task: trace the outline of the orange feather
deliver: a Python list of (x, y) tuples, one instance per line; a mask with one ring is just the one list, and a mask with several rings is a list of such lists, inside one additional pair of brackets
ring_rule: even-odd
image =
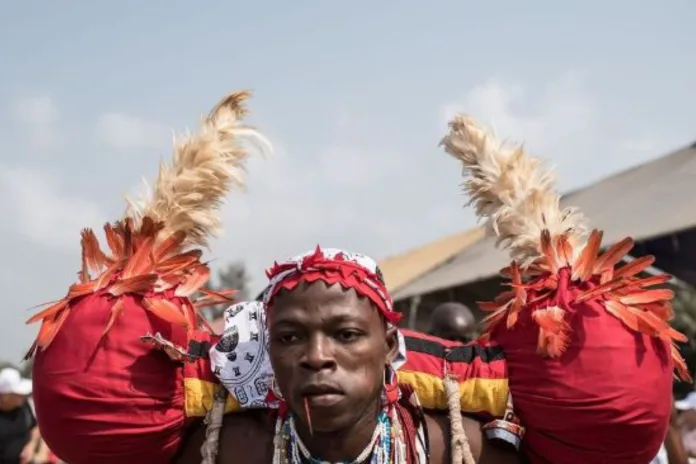
[(109, 284), (121, 267), (121, 263), (117, 261), (113, 263), (97, 278), (95, 286), (96, 287), (95, 291), (101, 290), (107, 285)]
[(157, 280), (157, 274), (146, 274), (144, 275), (139, 275), (126, 279), (119, 280), (110, 286), (109, 293), (114, 296), (120, 296), (126, 293), (142, 293), (150, 290)]
[(87, 295), (93, 293), (97, 290), (97, 282), (95, 281), (84, 283), (78, 283), (71, 285), (68, 292), (67, 299), (71, 299)]
[(114, 228), (111, 224), (107, 223), (104, 227), (105, 236), (107, 241), (107, 244), (110, 250), (113, 257), (116, 261), (123, 260), (124, 258), (123, 245), (124, 247), (123, 238)]
[(573, 249), (571, 244), (570, 244), (566, 235), (560, 235), (556, 237), (556, 252), (559, 262), (559, 267), (567, 267), (571, 262), (573, 253)]
[(665, 274), (660, 274), (658, 275), (652, 276), (640, 279), (630, 280), (627, 285), (633, 288), (642, 288), (654, 286), (664, 284), (668, 282), (672, 279), (672, 276)]
[(612, 270), (631, 250), (634, 246), (634, 242), (632, 238), (628, 237), (622, 240), (611, 247), (597, 259), (592, 273), (600, 275), (608, 270)]
[(126, 264), (123, 271), (123, 277), (127, 279), (136, 275), (144, 273), (150, 273), (152, 266), (151, 255), (154, 239), (153, 237), (146, 237), (138, 247), (133, 255)]
[(68, 306), (69, 300), (65, 299), (56, 303), (36, 314), (27, 320), (26, 324), (31, 324), (43, 319), (47, 318), (51, 318), (64, 309)]
[(190, 275), (185, 278), (184, 282), (177, 287), (175, 291), (175, 296), (180, 297), (189, 297), (195, 294), (208, 280), (210, 276), (210, 270), (206, 265), (200, 264), (194, 268)]
[(590, 279), (593, 274), (594, 267), (601, 245), (603, 234), (603, 232), (595, 229), (591, 233), (585, 246), (575, 263), (573, 268), (572, 279), (575, 280), (579, 279), (584, 282)]
[(689, 372), (688, 368), (684, 359), (679, 352), (676, 346), (672, 343), (670, 347), (672, 358), (674, 362), (677, 373), (677, 377), (683, 381), (691, 383), (693, 380)]
[(634, 331), (639, 331), (639, 325), (638, 320), (635, 314), (629, 310), (627, 306), (616, 300), (612, 299), (605, 301), (605, 310), (612, 315), (621, 321), (629, 328)]
[(160, 274), (167, 274), (180, 271), (192, 265), (197, 263), (202, 255), (202, 251), (197, 249), (195, 250), (190, 250), (167, 259), (159, 263), (156, 263), (155, 271)]
[[(46, 349), (54, 339), (70, 313), (69, 307), (58, 313), (53, 318), (44, 320), (41, 328), (37, 339), (39, 348)], [(44, 326), (47, 326), (45, 331), (43, 330)]]
[(537, 310), (532, 313), (533, 320), (540, 326), (538, 349), (540, 353), (547, 355), (552, 358), (559, 358), (567, 348), (570, 341), (569, 333), (570, 327), (565, 318), (566, 312), (560, 308), (555, 306)]
[(97, 238), (92, 229), (83, 229), (81, 241), (83, 268), (82, 273), (89, 277), (89, 271), (98, 274), (107, 264), (107, 258), (101, 249)]
[(663, 301), (671, 301), (674, 296), (674, 291), (667, 289), (653, 289), (649, 290), (645, 290), (636, 292), (620, 297), (619, 301), (627, 305), (645, 304)]
[(125, 307), (122, 299), (118, 299), (114, 304), (111, 309), (111, 313), (108, 321), (106, 327), (105, 327), (101, 337), (103, 339), (107, 334), (113, 326), (116, 320), (123, 312)]
[(581, 303), (600, 296), (612, 291), (626, 284), (624, 281), (618, 280), (613, 280), (606, 283), (599, 285), (584, 292), (576, 297), (574, 301), (576, 303)]
[(153, 256), (153, 260), (156, 264), (167, 258), (171, 257), (171, 255), (177, 252), (186, 238), (185, 232), (181, 231), (176, 232), (154, 246), (152, 252)]
[(146, 309), (162, 319), (168, 322), (184, 327), (188, 327), (189, 323), (182, 310), (173, 303), (167, 300), (158, 298), (143, 298), (142, 302), (144, 307)]
[(634, 260), (631, 262), (626, 264), (620, 268), (614, 271), (614, 278), (624, 277), (625, 278), (633, 277), (639, 274), (647, 269), (652, 266), (655, 260), (653, 256), (648, 255)]

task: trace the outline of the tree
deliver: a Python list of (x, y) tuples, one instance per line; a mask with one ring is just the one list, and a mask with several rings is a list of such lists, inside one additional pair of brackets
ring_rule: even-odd
[(249, 297), (249, 291), (248, 287), (249, 283), (249, 278), (247, 273), (245, 264), (242, 262), (233, 262), (224, 270), (219, 272), (219, 283), (221, 288), (228, 289), (234, 289), (238, 292), (235, 295), (235, 301), (246, 301)]

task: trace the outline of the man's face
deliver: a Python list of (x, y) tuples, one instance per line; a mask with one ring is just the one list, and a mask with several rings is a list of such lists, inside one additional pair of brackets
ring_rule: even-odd
[(25, 396), (9, 393), (11, 394), (0, 394), (0, 411), (11, 411), (21, 406), (25, 400)]
[(344, 290), (339, 283), (328, 287), (322, 281), (307, 285), (303, 283), (291, 291), (282, 291), (275, 299), (269, 311), (270, 358), (279, 388), (300, 421), (306, 424), (305, 400), (309, 407), (313, 430), (324, 432), (338, 431), (350, 427), (367, 414), (375, 414), (379, 407), (386, 364), (393, 356), (396, 345), (394, 335), (387, 333), (383, 319), (367, 299), (361, 298), (352, 290)]
[(466, 318), (453, 315), (448, 321), (434, 328), (431, 334), (447, 340), (456, 341), (467, 343), (475, 338), (475, 327)]

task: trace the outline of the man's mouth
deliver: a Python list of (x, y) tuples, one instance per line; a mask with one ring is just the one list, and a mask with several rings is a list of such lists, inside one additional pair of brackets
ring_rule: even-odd
[(301, 390), (302, 395), (312, 409), (317, 408), (324, 408), (333, 406), (341, 401), (344, 397), (343, 392), (338, 388), (331, 385), (317, 384), (313, 384), (305, 387)]

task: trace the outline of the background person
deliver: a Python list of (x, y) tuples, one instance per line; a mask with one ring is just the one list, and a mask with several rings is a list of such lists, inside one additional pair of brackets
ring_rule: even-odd
[(0, 371), (0, 462), (4, 464), (15, 464), (44, 463), (48, 462), (48, 451), (40, 436), (30, 399), (32, 391), (32, 381), (28, 379), (23, 379), (19, 371), (13, 368), (5, 368)]
[(466, 343), (473, 340), (476, 334), (476, 320), (471, 310), (463, 304), (458, 302), (447, 302), (439, 305), (433, 310), (430, 321), (429, 334), (448, 340), (459, 341)]

